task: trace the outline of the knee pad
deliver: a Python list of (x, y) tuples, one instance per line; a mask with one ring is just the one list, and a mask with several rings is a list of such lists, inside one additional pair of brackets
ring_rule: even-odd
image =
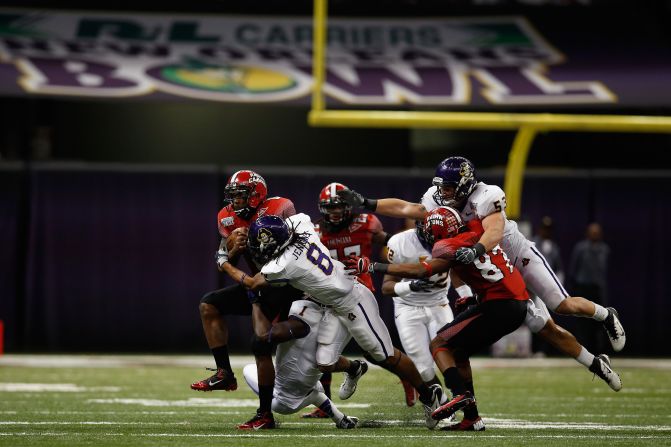
[(261, 340), (253, 335), (251, 345), (252, 349), (252, 353), (256, 356), (268, 356), (272, 355), (273, 348), (273, 344), (263, 340)]

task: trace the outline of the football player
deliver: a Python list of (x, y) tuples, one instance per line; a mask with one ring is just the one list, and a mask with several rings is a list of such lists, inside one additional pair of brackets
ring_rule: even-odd
[[(337, 192), (348, 188), (341, 183), (333, 182), (328, 184), (320, 191), (318, 203), (319, 211), (322, 217), (317, 223), (315, 227), (321, 241), (328, 249), (332, 258), (342, 261), (352, 254), (372, 257), (373, 245), (383, 247), (390, 236), (384, 231), (381, 223), (375, 215), (370, 213), (353, 213), (351, 206), (344, 202), (338, 197)], [(416, 391), (408, 382), (401, 380), (404, 390), (407, 406), (414, 406), (416, 399)], [(328, 372), (323, 374), (321, 382), (327, 396), (331, 396), (330, 388), (332, 379), (332, 374)], [(361, 275), (358, 279), (373, 292), (375, 291), (371, 275)], [(301, 416), (305, 418), (327, 418), (326, 414), (317, 408), (313, 411)]]
[[(281, 414), (292, 414), (309, 405), (314, 405), (335, 422), (337, 429), (354, 429), (358, 422), (358, 418), (344, 415), (324, 393), (320, 386), (319, 379), (322, 374), (317, 365), (316, 356), (318, 331), (325, 312), (324, 307), (312, 301), (306, 300), (298, 300), (293, 303), (288, 318), (299, 320), (309, 327), (309, 332), (306, 337), (281, 343), (277, 347), (275, 359), (276, 367), (276, 372), (272, 410)], [(246, 365), (243, 371), (245, 379), (252, 390), (258, 394), (258, 385), (256, 364)]]
[(583, 347), (572, 334), (555, 323), (548, 311), (548, 307), (558, 313), (588, 316), (602, 321), (615, 351), (621, 350), (625, 342), (625, 334), (616, 311), (611, 308), (604, 308), (581, 297), (570, 297), (533, 243), (529, 241), (520, 233), (515, 222), (505, 217), (505, 194), (499, 187), (476, 181), (473, 163), (462, 157), (449, 157), (438, 165), (432, 187), (424, 194), (421, 205), (397, 199), (374, 200), (365, 198), (355, 191), (347, 190), (340, 192), (344, 200), (355, 206), (360, 206), (380, 214), (396, 217), (420, 218), (440, 204), (452, 204), (465, 222), (475, 219), (481, 220), (484, 228), (483, 238), (471, 247), (463, 247), (457, 255), (457, 261), (461, 263), (473, 262), (482, 254), (499, 244), (509, 255), (513, 265), (518, 268), (529, 290), (533, 295), (528, 304), (526, 323), (529, 328), (562, 352), (572, 357), (602, 379), (615, 391), (619, 391), (622, 385), (619, 376), (610, 368), (610, 360), (606, 354), (595, 356)]
[(389, 264), (371, 263), (369, 259), (352, 257), (346, 264), (358, 272), (369, 272), (378, 271), (390, 275), (413, 278), (429, 278), (437, 274), (445, 274), (453, 267), (459, 277), (469, 284), (477, 294), (479, 303), (460, 313), (454, 321), (440, 328), (431, 342), (431, 349), (437, 365), (443, 374), (445, 383), (453, 392), (453, 399), (432, 412), (432, 417), (436, 419), (448, 418), (457, 411), (463, 409), (464, 417), (462, 422), (443, 428), (447, 430), (472, 431), (481, 431), (486, 428), (478, 413), (474, 392), (472, 374), (469, 357), (517, 328), (524, 322), (528, 297), (525, 284), (519, 272), (510, 263), (506, 255), (498, 245), (482, 255), (475, 263), (460, 264), (455, 261), (455, 253), (460, 247), (469, 246), (479, 239), (483, 232), (476, 221), (466, 230), (457, 210), (441, 206), (429, 214), (424, 221), (426, 238), (432, 246), (432, 258), (418, 263)]
[[(301, 297), (303, 293), (290, 287), (265, 291), (258, 294), (250, 294), (240, 283), (207, 293), (201, 300), (199, 307), (201, 319), (206, 339), (214, 357), (217, 368), (212, 376), (192, 384), (191, 388), (198, 391), (226, 390), (231, 391), (237, 389), (237, 381), (231, 368), (228, 351), (228, 328), (224, 316), (229, 315), (251, 315), (254, 332), (252, 347), (259, 373), (258, 377), (260, 406), (253, 418), (237, 427), (241, 429), (275, 428), (271, 407), (274, 378), (274, 367), (272, 361), (272, 344), (269, 340), (270, 324), (276, 317), (285, 320), (292, 301)], [(251, 222), (260, 216), (269, 213), (287, 217), (296, 213), (291, 200), (279, 197), (267, 197), (266, 181), (254, 171), (242, 170), (232, 174), (225, 187), (225, 196), (229, 204), (219, 211), (217, 221), (221, 241), (216, 260), (219, 270), (228, 274), (239, 272), (234, 266), (245, 247), (247, 230)], [(291, 321), (275, 328), (275, 342), (280, 342), (287, 338), (298, 338), (307, 334), (305, 326)], [(249, 258), (247, 263), (253, 272), (259, 269)], [(229, 256), (229, 248), (237, 254)], [(285, 330), (279, 335), (280, 327)]]
[(372, 292), (346, 272), (341, 262), (331, 258), (328, 250), (321, 242), (309, 217), (304, 214), (298, 214), (285, 219), (268, 215), (260, 217), (250, 226), (247, 244), (248, 249), (263, 267), (252, 279), (241, 274), (239, 280), (252, 290), (271, 285), (290, 285), (305, 292), (312, 299), (327, 308), (324, 319), (320, 325), (318, 337), (317, 362), (322, 372), (347, 371), (345, 382), (340, 390), (340, 399), (346, 399), (355, 391), (358, 379), (367, 371), (367, 363), (347, 360), (340, 356), (342, 349), (352, 337), (367, 354), (378, 363), (408, 381), (418, 390), (420, 400), (424, 406), (427, 427), (434, 428), (438, 421), (431, 418), (431, 413), (446, 400), (441, 388), (424, 383), (415, 366), (409, 358), (393, 346), (389, 333), (380, 315), (376, 300)]
[[(437, 330), (454, 319), (447, 296), (450, 280), (449, 276), (447, 272), (434, 275), (424, 284), (399, 276), (385, 273), (382, 288), (383, 295), (394, 297), (394, 318), (401, 342), (406, 353), (415, 364), (425, 382), (431, 384), (441, 384), (435, 373), (434, 363), (429, 344)], [(418, 222), (415, 229), (409, 229), (392, 236), (387, 244), (387, 256), (390, 264), (400, 264), (427, 261), (431, 259), (431, 246), (427, 240), (423, 227), (423, 222)], [(468, 296), (473, 295), (467, 285), (462, 287), (460, 292)]]

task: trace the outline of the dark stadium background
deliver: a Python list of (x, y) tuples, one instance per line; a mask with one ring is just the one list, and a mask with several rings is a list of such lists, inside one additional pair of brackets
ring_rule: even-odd
[[(254, 167), (267, 179), (271, 193), (291, 198), (300, 210), (317, 217), (316, 197), (321, 186), (337, 179), (372, 196), (393, 196), (416, 200), (429, 184), (435, 164), (450, 154), (467, 155), (476, 165), (483, 180), (500, 184), (514, 132), (492, 131), (431, 131), (311, 128), (306, 124), (307, 106), (219, 104), (199, 102), (137, 102), (20, 97), (0, 97), (0, 318), (5, 322), (5, 348), (13, 352), (207, 352), (197, 310), (199, 296), (223, 283), (211, 259), (217, 244), (215, 216), (222, 202), (222, 188), (229, 174), (242, 167)], [(609, 303), (619, 309), (629, 337), (625, 355), (671, 355), (669, 324), (669, 235), (671, 180), (671, 134), (554, 133), (537, 137), (529, 158), (523, 193), (522, 219), (536, 226), (544, 215), (552, 216), (566, 266), (571, 249), (590, 221), (600, 221), (611, 249)], [(384, 16), (405, 17), (514, 14), (527, 16), (550, 42), (569, 42), (624, 54), (643, 50), (647, 42), (657, 42), (671, 56), (671, 1), (491, 1), (416, 1), (385, 1)], [(55, 9), (306, 16), (312, 14), (311, 1), (76, 2), (16, 1), (3, 6)], [(330, 14), (351, 17), (379, 17), (380, 2), (330, 1)], [(564, 108), (561, 113), (601, 113), (670, 116), (671, 104), (663, 106), (610, 109)], [(250, 332), (247, 319), (233, 319), (232, 344), (245, 353)], [(45, 128), (53, 142), (49, 154), (36, 153), (33, 141)], [(391, 301), (381, 299), (383, 316), (391, 323)], [(382, 219), (389, 231), (400, 229), (401, 221)], [(568, 328), (577, 329), (576, 319), (559, 319)]]

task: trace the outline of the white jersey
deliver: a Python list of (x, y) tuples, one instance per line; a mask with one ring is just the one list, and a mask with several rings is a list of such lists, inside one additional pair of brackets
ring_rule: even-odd
[[(388, 261), (393, 264), (412, 263), (417, 263), (423, 261), (427, 261), (431, 259), (431, 252), (423, 246), (414, 229), (409, 229), (391, 237), (387, 244), (388, 248)], [(450, 284), (448, 273), (441, 273), (431, 276), (430, 280), (436, 283), (436, 287), (433, 288), (431, 292), (412, 292), (405, 297), (393, 297), (394, 303), (401, 303), (412, 306), (428, 306), (443, 305), (448, 303), (447, 295), (447, 291)], [(402, 279), (401, 282), (412, 281), (408, 279)]]
[(310, 331), (306, 337), (278, 344), (275, 360), (275, 368), (276, 372), (274, 390), (274, 395), (276, 399), (286, 406), (292, 408), (298, 408), (300, 404), (317, 384), (321, 376), (316, 360), (317, 342), (317, 336), (320, 322), (323, 316), (324, 309), (317, 304), (306, 300), (298, 300), (293, 303), (289, 315), (301, 320), (310, 326)]
[[(505, 219), (504, 234), (500, 245), (515, 265), (518, 258), (523, 251), (533, 244), (520, 232), (515, 221), (507, 219), (505, 212), (506, 200), (504, 191), (499, 187), (495, 185), (488, 185), (482, 182), (478, 182), (472, 192), (469, 196), (463, 209), (460, 214), (465, 223), (476, 218), (482, 220), (487, 216), (496, 212), (500, 211)], [(429, 212), (439, 206), (433, 198), (433, 194), (437, 191), (437, 186), (432, 186), (424, 194), (421, 202)]]
[(261, 272), (271, 285), (279, 285), (288, 284), (308, 294), (315, 300), (324, 305), (331, 306), (339, 311), (348, 311), (355, 307), (358, 301), (355, 294), (351, 293), (356, 279), (345, 271), (345, 265), (330, 257), (329, 250), (323, 245), (314, 229), (314, 225), (306, 214), (301, 213), (287, 218), (286, 222), (293, 227), (297, 237), (278, 257), (270, 261), (261, 268)]

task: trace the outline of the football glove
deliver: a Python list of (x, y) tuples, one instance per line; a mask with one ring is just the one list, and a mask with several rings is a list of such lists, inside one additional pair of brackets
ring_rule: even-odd
[(410, 282), (409, 286), (411, 291), (416, 292), (431, 292), (431, 289), (435, 283), (425, 278), (423, 279), (417, 279)]
[(455, 254), (455, 258), (457, 262), (464, 264), (469, 264), (473, 263), (475, 259), (485, 254), (485, 247), (481, 243), (477, 243), (472, 247), (463, 247), (458, 249)]
[(346, 267), (350, 274), (359, 275), (363, 273), (373, 273), (373, 264), (367, 256), (361, 256), (351, 255), (343, 261)]
[(336, 192), (339, 198), (349, 205), (355, 208), (363, 208), (367, 209), (371, 211), (375, 211), (377, 204), (377, 200), (372, 199), (368, 199), (364, 197), (359, 193), (355, 191), (345, 188), (347, 189), (340, 190)]

